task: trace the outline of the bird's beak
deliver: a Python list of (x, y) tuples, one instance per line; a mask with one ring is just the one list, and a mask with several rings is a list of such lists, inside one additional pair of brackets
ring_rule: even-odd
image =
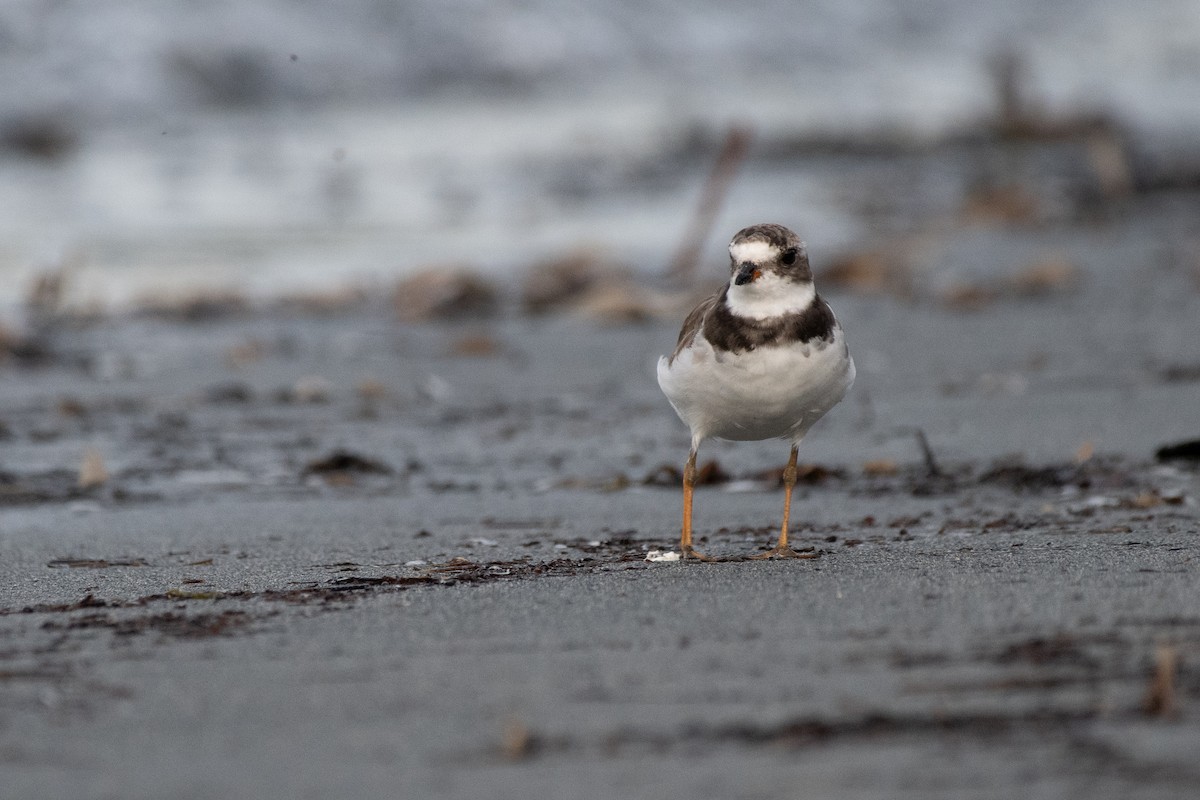
[(761, 269), (753, 263), (748, 262), (740, 265), (739, 269), (733, 282), (737, 285), (743, 285), (756, 280), (762, 275)]

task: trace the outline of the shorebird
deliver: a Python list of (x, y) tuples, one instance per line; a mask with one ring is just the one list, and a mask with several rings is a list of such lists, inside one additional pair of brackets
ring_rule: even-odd
[(787, 544), (792, 492), (797, 478), (797, 447), (812, 426), (844, 397), (856, 375), (841, 326), (827, 303), (816, 292), (805, 244), (789, 228), (774, 224), (757, 224), (738, 231), (728, 247), (731, 260), (729, 283), (695, 307), (685, 319), (673, 354), (658, 359), (657, 381), (681, 420), (691, 429), (691, 446), (683, 473), (683, 513), (680, 545), (681, 557), (713, 561), (692, 546), (692, 512), (698, 447), (708, 438), (743, 441), (779, 438), (790, 442), (790, 455), (783, 473), (785, 497), (781, 531), (775, 548), (754, 558), (799, 557)]

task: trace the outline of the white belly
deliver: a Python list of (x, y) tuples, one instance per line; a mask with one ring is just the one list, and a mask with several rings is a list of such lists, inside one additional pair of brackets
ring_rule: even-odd
[(833, 342), (783, 347), (768, 346), (736, 354), (718, 354), (701, 336), (669, 365), (665, 356), (658, 361), (658, 382), (681, 419), (691, 428), (695, 442), (710, 437), (737, 440), (789, 439), (797, 443), (814, 423), (842, 399), (854, 380), (855, 368), (839, 328)]

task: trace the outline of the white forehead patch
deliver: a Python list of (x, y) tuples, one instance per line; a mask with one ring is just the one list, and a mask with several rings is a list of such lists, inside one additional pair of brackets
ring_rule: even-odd
[(730, 244), (729, 251), (735, 263), (744, 263), (748, 262), (758, 264), (771, 260), (775, 254), (775, 249), (766, 241), (755, 239), (745, 241)]

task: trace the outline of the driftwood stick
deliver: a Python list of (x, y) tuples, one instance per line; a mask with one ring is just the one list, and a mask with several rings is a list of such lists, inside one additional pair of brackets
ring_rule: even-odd
[(689, 285), (693, 280), (703, 247), (732, 182), (745, 158), (752, 135), (751, 128), (736, 126), (730, 129), (701, 194), (700, 200), (683, 240), (668, 270), (668, 277), (680, 285)]

